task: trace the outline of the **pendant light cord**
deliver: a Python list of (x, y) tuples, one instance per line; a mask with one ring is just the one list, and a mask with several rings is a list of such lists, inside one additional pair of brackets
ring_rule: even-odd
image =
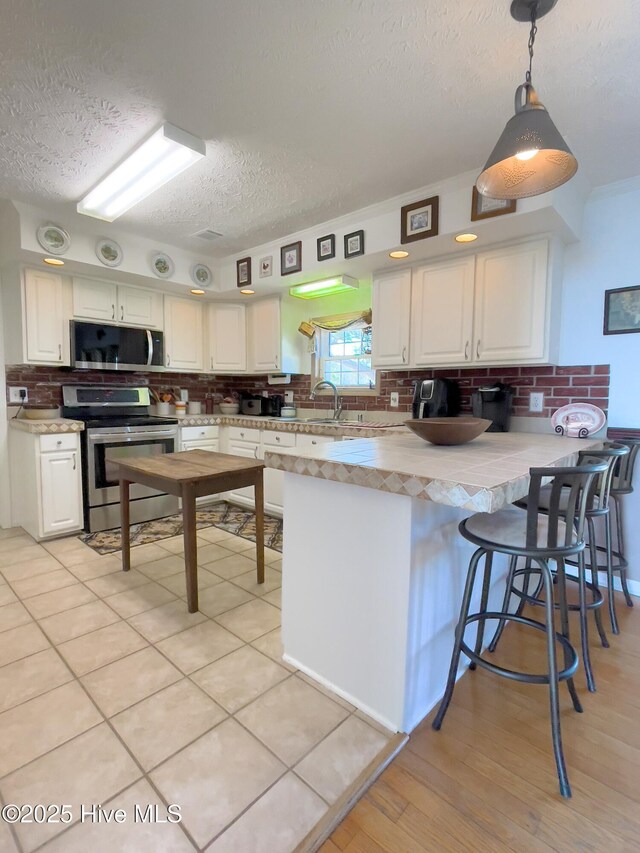
[(529, 59), (529, 67), (526, 73), (526, 83), (531, 85), (532, 73), (532, 66), (534, 51), (534, 46), (537, 30), (536, 20), (537, 16), (538, 3), (536, 2), (531, 7), (531, 26), (528, 43)]

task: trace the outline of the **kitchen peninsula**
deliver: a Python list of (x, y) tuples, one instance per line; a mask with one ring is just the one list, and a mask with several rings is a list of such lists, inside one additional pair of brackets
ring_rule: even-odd
[[(467, 565), (474, 547), (458, 535), (458, 523), (473, 512), (493, 512), (527, 494), (530, 467), (574, 464), (579, 450), (600, 445), (598, 441), (529, 433), (486, 433), (467, 445), (438, 448), (405, 431), (397, 435), (325, 445), (316, 448), (270, 451), (265, 454), (265, 465), (285, 472), (286, 529), (284, 538), (282, 635), (286, 660), (348, 700), (392, 730), (410, 732), (440, 698), (444, 688)], [(501, 602), (506, 563), (496, 560), (489, 609)]]

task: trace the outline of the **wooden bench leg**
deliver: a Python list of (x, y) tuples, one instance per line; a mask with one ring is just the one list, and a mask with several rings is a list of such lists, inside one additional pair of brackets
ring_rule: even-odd
[(124, 571), (130, 571), (130, 520), (129, 481), (120, 479), (119, 485), (120, 489), (121, 525), (122, 567)]
[(257, 583), (261, 584), (264, 583), (265, 575), (264, 550), (264, 494), (263, 473), (260, 469), (254, 488), (255, 496), (256, 548), (257, 576)]
[(185, 567), (188, 611), (193, 613), (198, 611), (198, 587), (197, 564), (197, 541), (195, 492), (192, 484), (184, 484), (182, 492), (183, 531), (184, 541)]

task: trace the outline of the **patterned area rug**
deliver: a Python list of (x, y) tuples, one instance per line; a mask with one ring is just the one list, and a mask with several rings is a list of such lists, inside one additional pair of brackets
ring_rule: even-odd
[[(242, 509), (226, 502), (221, 502), (213, 507), (196, 511), (196, 523), (198, 529), (213, 526), (218, 527), (238, 536), (255, 542), (255, 515), (253, 511)], [(131, 545), (141, 545), (182, 534), (183, 530), (182, 515), (177, 514), (164, 518), (131, 525)], [(87, 534), (81, 534), (78, 538), (101, 555), (111, 554), (121, 549), (121, 539), (120, 528)], [(282, 539), (283, 523), (281, 519), (265, 515), (265, 546), (282, 552)]]

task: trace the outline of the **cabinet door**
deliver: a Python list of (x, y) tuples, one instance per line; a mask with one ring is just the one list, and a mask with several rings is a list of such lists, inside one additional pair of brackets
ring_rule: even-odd
[(172, 370), (203, 370), (203, 306), (198, 301), (169, 296), (165, 296), (164, 303), (165, 355), (165, 365)]
[[(248, 442), (240, 441), (230, 438), (228, 443), (227, 454), (236, 455), (254, 460), (258, 458), (260, 444), (256, 442)], [(227, 494), (230, 500), (237, 500), (244, 505), (249, 505), (253, 507), (255, 504), (254, 487), (250, 486), (231, 491)]]
[(400, 367), (409, 365), (409, 332), (411, 301), (411, 270), (405, 269), (384, 274), (374, 277), (372, 303), (373, 315), (372, 362), (374, 367)]
[[(219, 452), (219, 439), (212, 439), (210, 440), (200, 440), (182, 441), (180, 447), (181, 451), (196, 450), (202, 450), (210, 452)], [(196, 506), (209, 503), (221, 500), (223, 496), (220, 492), (215, 494), (207, 495), (202, 497), (196, 498)]]
[(535, 241), (495, 250), (477, 255), (474, 333), (474, 360), (483, 363), (509, 362), (516, 363), (531, 360), (544, 360), (546, 353), (547, 241)]
[(40, 461), (42, 528), (43, 536), (81, 529), (82, 525), (82, 492), (79, 453), (75, 451), (61, 451), (52, 453), (41, 454)]
[(468, 257), (422, 267), (414, 271), (412, 283), (411, 338), (412, 352), (411, 363), (416, 366), (447, 365), (470, 361), (472, 344), (475, 258)]
[(132, 325), (144, 328), (162, 328), (163, 295), (153, 291), (123, 286), (118, 286), (117, 292), (118, 302), (117, 320), (123, 324)]
[(63, 353), (65, 349), (63, 294), (61, 277), (55, 275), (28, 270), (25, 271), (24, 310), (26, 337), (26, 362), (55, 364), (59, 366), (63, 363)]
[(115, 284), (74, 277), (73, 282), (73, 317), (84, 319), (93, 319), (108, 323), (117, 322), (117, 288)]
[(209, 308), (209, 355), (208, 368), (216, 372), (234, 372), (245, 371), (247, 366), (246, 347), (246, 306), (237, 304), (211, 304)]
[(281, 339), (280, 302), (279, 298), (269, 298), (258, 301), (247, 306), (248, 316), (249, 344), (250, 360), (249, 369), (254, 372), (262, 373), (279, 370), (281, 363)]

